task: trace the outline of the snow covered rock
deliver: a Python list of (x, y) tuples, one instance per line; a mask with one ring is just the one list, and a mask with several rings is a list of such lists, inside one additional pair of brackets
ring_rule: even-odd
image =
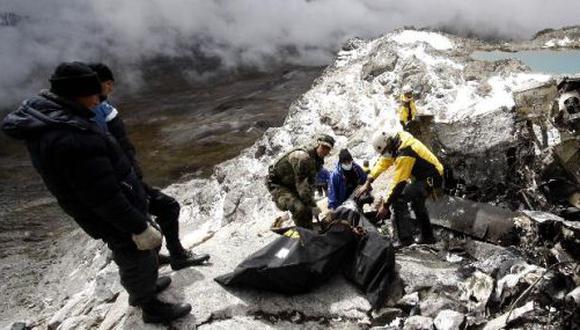
[(433, 319), (428, 317), (420, 316), (412, 316), (405, 320), (405, 321), (403, 329), (406, 330), (432, 330), (433, 328)]
[(464, 322), (465, 318), (464, 314), (451, 310), (442, 310), (437, 316), (434, 321), (435, 328), (438, 330), (459, 330)]

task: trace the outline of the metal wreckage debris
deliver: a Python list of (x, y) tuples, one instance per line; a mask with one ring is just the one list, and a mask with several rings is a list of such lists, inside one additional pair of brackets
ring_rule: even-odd
[[(439, 329), (479, 328), (500, 329), (508, 327), (533, 328), (578, 328), (580, 320), (580, 145), (578, 137), (580, 126), (580, 78), (565, 78), (560, 81), (551, 80), (544, 84), (514, 93), (515, 102), (510, 118), (501, 119), (509, 125), (500, 129), (509, 132), (511, 136), (496, 137), (505, 133), (493, 130), (496, 115), (485, 114), (464, 122), (417, 125), (414, 133), (430, 144), (454, 173), (447, 175), (447, 195), (428, 202), (432, 223), (436, 226), (440, 242), (433, 246), (412, 246), (398, 252), (396, 257), (405, 287), (405, 297), (397, 303), (403, 312), (383, 328), (410, 327), (404, 313), (431, 317)], [(425, 276), (431, 279), (431, 284), (406, 278), (409, 256), (417, 257), (425, 249), (444, 262), (438, 265), (424, 256), (425, 269), (414, 271), (413, 276)], [(459, 275), (455, 288), (437, 276), (451, 263), (456, 265), (455, 272)]]

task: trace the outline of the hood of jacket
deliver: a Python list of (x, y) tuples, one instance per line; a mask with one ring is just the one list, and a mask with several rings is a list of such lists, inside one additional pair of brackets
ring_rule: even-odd
[(16, 139), (25, 140), (37, 136), (45, 130), (57, 127), (68, 127), (83, 130), (89, 129), (90, 125), (87, 119), (92, 118), (95, 114), (89, 109), (85, 108), (45, 90), (40, 93), (39, 95), (26, 100), (20, 105), (18, 109), (10, 113), (3, 119), (1, 127), (5, 134)]

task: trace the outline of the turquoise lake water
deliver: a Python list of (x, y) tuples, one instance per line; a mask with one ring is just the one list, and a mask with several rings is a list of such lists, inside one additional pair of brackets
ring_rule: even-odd
[(478, 60), (493, 61), (512, 58), (518, 59), (526, 64), (535, 72), (539, 72), (553, 74), (576, 74), (580, 73), (580, 50), (565, 50), (561, 51), (549, 50), (535, 50), (531, 51), (509, 52), (493, 51), (489, 52), (483, 51), (477, 51), (471, 54), (471, 57)]

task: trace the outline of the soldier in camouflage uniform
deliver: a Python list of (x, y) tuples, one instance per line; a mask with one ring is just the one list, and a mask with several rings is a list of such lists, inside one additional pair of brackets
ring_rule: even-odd
[(298, 148), (291, 151), (286, 154), (275, 163), (269, 167), (269, 173), (267, 181), (267, 187), (271, 194), (273, 200), (278, 208), (283, 211), (290, 211), (294, 222), (297, 226), (312, 229), (312, 223), (313, 211), (319, 213), (318, 209), (314, 200), (314, 183), (317, 173), (321, 170), (324, 163), (324, 158), (328, 155), (335, 143), (334, 138), (328, 135), (323, 134), (317, 140), (316, 146), (312, 148)]

